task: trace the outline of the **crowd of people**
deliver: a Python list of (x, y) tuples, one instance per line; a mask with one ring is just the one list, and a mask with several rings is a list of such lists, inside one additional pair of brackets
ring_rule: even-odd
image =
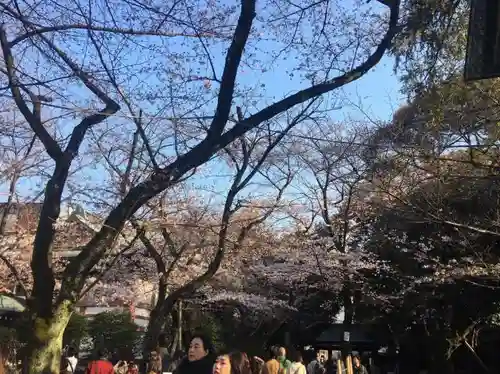
[[(323, 362), (315, 356), (304, 358), (300, 351), (294, 349), (288, 357), (285, 347), (273, 346), (269, 348), (269, 355), (266, 359), (256, 356), (249, 357), (245, 352), (237, 351), (220, 352), (216, 353), (210, 340), (202, 335), (194, 335), (191, 340), (187, 355), (174, 357), (168, 366), (168, 372), (175, 374), (337, 374), (337, 368), (333, 360)], [(99, 357), (88, 364), (85, 374), (139, 374), (139, 368), (135, 362), (119, 361), (114, 365), (107, 359), (105, 352), (100, 352)], [(145, 368), (145, 374), (161, 374), (166, 371), (161, 355), (153, 351)], [(360, 358), (355, 356), (353, 360), (354, 374), (368, 374), (367, 370), (361, 363)], [(76, 364), (72, 359), (73, 365), (69, 361), (65, 366), (68, 374), (73, 374)]]

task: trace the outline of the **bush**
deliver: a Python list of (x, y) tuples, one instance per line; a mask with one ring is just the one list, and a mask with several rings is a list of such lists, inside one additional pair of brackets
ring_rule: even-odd
[(93, 319), (89, 321), (88, 329), (89, 337), (93, 340), (94, 350), (105, 349), (112, 353), (118, 354), (121, 359), (132, 359), (138, 352), (140, 333), (131, 316), (128, 312), (109, 311), (95, 315)]
[(80, 314), (73, 313), (67, 327), (66, 327), (63, 338), (63, 346), (71, 346), (78, 350), (78, 349), (83, 338), (87, 337), (89, 332), (89, 322), (88, 318)]

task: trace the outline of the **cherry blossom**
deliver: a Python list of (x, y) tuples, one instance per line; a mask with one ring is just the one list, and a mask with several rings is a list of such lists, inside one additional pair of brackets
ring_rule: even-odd
[(31, 275), (31, 270), (29, 266), (30, 255), (29, 248), (31, 247), (33, 238), (29, 235), (21, 233), (18, 235), (4, 235), (0, 236), (0, 286), (14, 293), (20, 287), (30, 288), (32, 280)]
[(208, 296), (207, 299), (202, 301), (202, 304), (207, 304), (224, 302), (225, 303), (235, 302), (253, 312), (273, 316), (279, 311), (296, 311), (297, 309), (293, 306), (289, 305), (286, 301), (277, 299), (269, 298), (256, 294), (241, 292), (220, 291), (222, 292), (217, 292)]

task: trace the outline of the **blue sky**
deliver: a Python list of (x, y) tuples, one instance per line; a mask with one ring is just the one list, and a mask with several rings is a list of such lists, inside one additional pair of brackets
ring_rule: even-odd
[[(344, 104), (341, 108), (331, 112), (331, 121), (341, 121), (345, 119), (366, 120), (366, 115), (375, 120), (388, 120), (397, 107), (403, 100), (399, 92), (399, 83), (393, 71), (393, 59), (386, 56), (374, 69), (361, 78), (338, 91), (328, 94), (329, 98), (336, 96), (342, 96)], [(249, 54), (257, 50), (253, 49), (253, 43), (258, 46), (260, 53), (258, 63), (251, 64), (244, 60), (238, 75), (238, 83), (240, 87), (248, 89), (257, 88), (259, 93), (264, 93), (265, 98), (247, 105), (247, 114), (255, 112), (270, 103), (309, 85), (297, 74), (290, 78), (290, 73), (295, 67), (296, 55), (289, 55), (282, 58), (277, 62), (271, 58), (271, 54), (266, 52), (278, 49), (278, 44), (270, 39), (249, 40)], [(221, 178), (216, 174), (227, 175), (229, 170), (224, 163), (212, 163), (208, 174), (202, 173), (191, 180), (194, 186), (214, 185), (218, 188), (227, 185), (228, 178)], [(214, 42), (210, 47), (216, 71), (220, 77), (224, 62), (226, 43)], [(160, 82), (152, 71), (131, 77), (135, 84), (141, 81), (152, 87), (158, 87), (159, 91), (166, 90), (165, 83)], [(170, 53), (187, 54), (191, 52), (192, 44), (181, 45), (175, 40), (167, 41)], [(74, 97), (85, 105), (87, 94), (86, 90), (79, 84), (68, 87), (68, 92), (72, 92)], [(30, 190), (39, 188), (37, 179), (23, 180), (19, 192), (24, 195), (33, 195)], [(142, 65), (151, 56), (143, 56), (140, 51), (125, 56), (123, 64), (141, 61)], [(93, 171), (86, 171), (88, 177), (95, 183), (100, 184), (104, 179), (103, 169), (99, 168)], [(155, 61), (151, 61), (151, 65), (156, 64), (167, 67), (171, 62), (155, 55)], [(148, 104), (142, 103), (152, 115), (156, 106), (166, 104), (160, 101), (147, 108)], [(200, 69), (209, 75), (211, 71), (208, 66), (198, 65), (192, 70)], [(78, 56), (78, 49), (75, 45), (65, 47), (75, 52), (71, 55)], [(213, 102), (205, 110), (213, 113)], [(6, 185), (0, 185), (0, 192), (6, 192)], [(65, 123), (64, 133), (72, 127)], [(355, 106), (362, 105), (363, 113)], [(0, 201), (5, 200), (5, 195), (1, 194)], [(242, 105), (238, 98), (235, 105)], [(202, 82), (195, 82), (200, 88)], [(75, 125), (79, 118), (74, 118)], [(124, 120), (117, 118), (117, 123)], [(216, 86), (212, 91), (216, 94)]]
[[(372, 119), (383, 120), (390, 120), (394, 112), (405, 100), (403, 96), (400, 92), (400, 84), (393, 70), (394, 62), (391, 57), (385, 57), (373, 70), (357, 81), (345, 87), (344, 91), (351, 100), (356, 103), (362, 98), (364, 109)], [(363, 120), (364, 114), (354, 107), (347, 107), (340, 111), (346, 115), (350, 115)]]
[[(367, 115), (370, 120), (379, 121), (386, 121), (391, 119), (394, 111), (404, 102), (404, 98), (400, 91), (400, 84), (393, 70), (394, 62), (391, 57), (385, 57), (373, 70), (358, 80), (346, 86), (339, 91), (341, 95), (346, 98), (342, 100), (346, 103), (337, 110), (331, 111), (331, 119), (333, 122), (347, 120), (352, 120), (367, 121)], [(218, 191), (221, 184), (226, 184), (230, 183), (232, 179), (226, 175), (232, 172), (228, 167), (220, 163), (212, 163), (210, 170), (210, 174), (203, 174), (192, 179), (193, 187), (198, 184), (202, 186), (211, 185), (215, 185)], [(279, 85), (275, 91), (277, 96), (285, 92), (292, 92), (300, 87), (304, 87), (302, 83), (294, 84), (289, 81), (289, 86)], [(262, 187), (258, 186), (247, 188), (247, 191), (259, 190), (263, 193)], [(219, 170), (219, 173), (213, 173), (214, 169)], [(284, 79), (279, 82), (288, 82)], [(221, 178), (222, 174), (227, 177)], [(259, 179), (255, 176), (254, 181)], [(348, 104), (352, 101), (352, 105)]]
[[(404, 99), (399, 91), (400, 87), (398, 80), (393, 71), (393, 62), (391, 57), (385, 57), (379, 65), (359, 80), (341, 89), (343, 94), (354, 104), (352, 106), (346, 104), (340, 109), (332, 113), (332, 120), (334, 121), (346, 118), (361, 120), (366, 120), (366, 114), (372, 119), (383, 120), (387, 120), (391, 118), (393, 112)], [(190, 182), (195, 186), (227, 184), (228, 179), (221, 176), (226, 174), (231, 171), (223, 163), (218, 166), (213, 164), (211, 168), (210, 174), (204, 174), (200, 176), (194, 176)], [(19, 192), (27, 195), (31, 195), (32, 188), (38, 190), (39, 186), (39, 181), (33, 179), (29, 180), (24, 180), (20, 187)], [(0, 201), (5, 201), (6, 197), (3, 193), (7, 192), (7, 185), (1, 185), (0, 190)], [(289, 85), (292, 87), (286, 88), (279, 86), (279, 90), (276, 90), (278, 95), (284, 91), (286, 92), (293, 91), (293, 85)], [(363, 113), (355, 106), (360, 104), (363, 106)]]

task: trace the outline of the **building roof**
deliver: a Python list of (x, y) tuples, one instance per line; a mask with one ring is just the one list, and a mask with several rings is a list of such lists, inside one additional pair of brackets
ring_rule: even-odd
[[(343, 324), (339, 323), (337, 324), (332, 324), (323, 331), (319, 335), (315, 340), (315, 343), (323, 345), (329, 345), (327, 344), (336, 345), (344, 343), (344, 328)], [(349, 342), (353, 345), (357, 345), (361, 344), (363, 345), (372, 344), (375, 342), (371, 337), (372, 328), (368, 325), (354, 324), (350, 326), (349, 337)]]
[(3, 314), (9, 312), (23, 312), (25, 308), (24, 301), (12, 295), (9, 295), (5, 293), (0, 293), (0, 314)]

